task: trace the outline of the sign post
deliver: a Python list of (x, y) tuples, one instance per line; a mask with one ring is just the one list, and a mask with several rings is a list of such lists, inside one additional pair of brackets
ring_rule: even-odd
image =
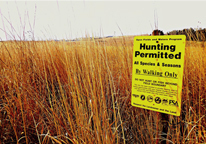
[(181, 108), (181, 100), (182, 84), (184, 63), (185, 45), (185, 41), (186, 37), (183, 35), (169, 35), (165, 36), (138, 36), (134, 38), (133, 57), (133, 62), (132, 85), (132, 90), (131, 103), (133, 106), (155, 111), (172, 115), (180, 116)]

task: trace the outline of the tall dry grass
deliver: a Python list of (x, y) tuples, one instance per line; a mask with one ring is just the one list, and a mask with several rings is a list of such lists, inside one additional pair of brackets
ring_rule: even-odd
[[(9, 41), (0, 43), (0, 115), (0, 138), (2, 143), (84, 143), (88, 144), (93, 143), (105, 144), (112, 143), (155, 143), (158, 138), (160, 144), (165, 138), (162, 130), (164, 126), (162, 121), (157, 116), (156, 112), (149, 111), (131, 106), (132, 60), (133, 38), (125, 37), (120, 38), (111, 38), (100, 40), (89, 40), (76, 42), (34, 41)], [(205, 44), (201, 42), (187, 42), (186, 47), (185, 62), (182, 95), (182, 109), (180, 117), (170, 116), (167, 122), (169, 126), (166, 138), (166, 143), (206, 143), (206, 75), (205, 77), (206, 69)]]

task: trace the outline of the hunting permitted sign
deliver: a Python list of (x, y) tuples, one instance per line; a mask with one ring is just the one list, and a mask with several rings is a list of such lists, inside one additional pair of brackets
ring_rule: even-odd
[(166, 36), (138, 36), (134, 38), (133, 57), (133, 62), (132, 85), (132, 91), (131, 102), (133, 106), (151, 110), (173, 115), (179, 116), (181, 109), (181, 100), (182, 84), (184, 63), (185, 45), (185, 39), (186, 39), (185, 35), (170, 35)]

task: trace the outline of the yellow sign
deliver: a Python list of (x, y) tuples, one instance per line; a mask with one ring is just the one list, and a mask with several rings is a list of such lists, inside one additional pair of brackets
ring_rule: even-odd
[(132, 86), (132, 91), (131, 102), (133, 106), (151, 110), (173, 115), (180, 116), (181, 106), (181, 100), (182, 84), (184, 63), (185, 45), (185, 39), (186, 39), (185, 35), (170, 35), (166, 36), (138, 36), (134, 38), (133, 57), (133, 63)]

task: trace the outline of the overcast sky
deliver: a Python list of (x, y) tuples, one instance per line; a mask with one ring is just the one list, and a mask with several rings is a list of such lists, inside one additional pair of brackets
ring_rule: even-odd
[(0, 2), (0, 37), (2, 40), (17, 39), (25, 39), (29, 40), (33, 38), (36, 40), (57, 39), (73, 39), (79, 37), (83, 37), (86, 35), (98, 37), (103, 36), (133, 35), (146, 34), (151, 34), (153, 29), (155, 29), (155, 23), (157, 28), (165, 32), (187, 28), (206, 28), (206, 1), (132, 1), (89, 1), (85, 0), (81, 1), (61, 1), (57, 0), (55, 1), (48, 1), (40, 2), (42, 1), (32, 2), (33, 1), (22, 2), (18, 1)]

